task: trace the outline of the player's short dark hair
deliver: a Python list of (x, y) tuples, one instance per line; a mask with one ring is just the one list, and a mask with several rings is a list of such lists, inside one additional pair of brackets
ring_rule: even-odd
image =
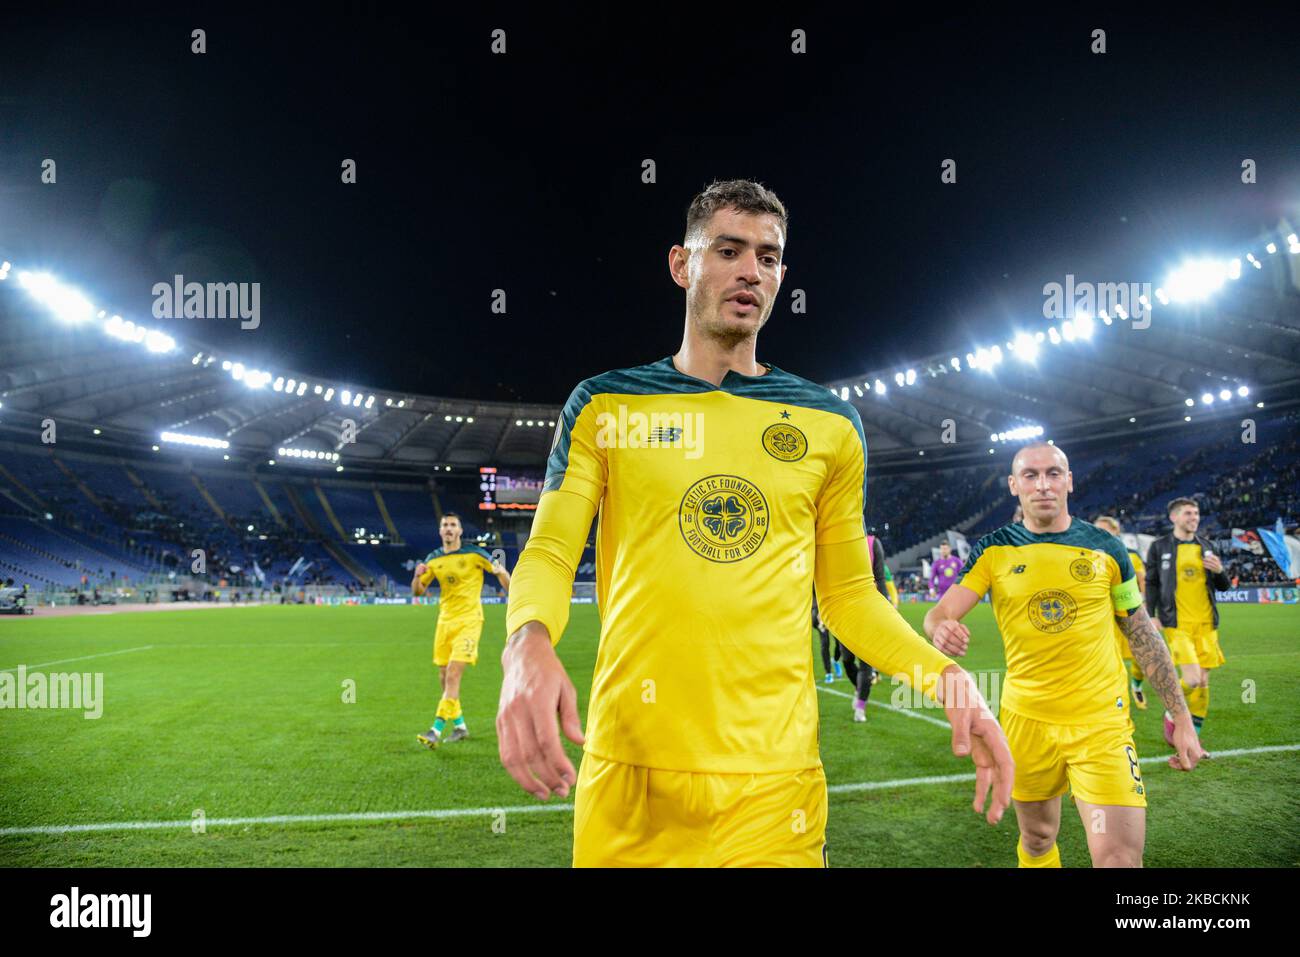
[(452, 511), (447, 511), (442, 514), (442, 519), (444, 520), (448, 518), (455, 518), (463, 526), (464, 522), (459, 513)]
[(785, 206), (775, 193), (761, 184), (750, 180), (735, 180), (715, 181), (694, 197), (687, 210), (686, 223), (686, 243), (690, 241), (691, 236), (705, 225), (717, 211), (733, 208), (743, 213), (756, 215), (769, 214), (776, 216), (780, 221), (783, 234), (788, 233), (788, 213)]
[(1166, 514), (1171, 514), (1179, 508), (1189, 505), (1199, 508), (1198, 504), (1194, 499), (1186, 497), (1179, 497), (1170, 501), (1167, 506)]

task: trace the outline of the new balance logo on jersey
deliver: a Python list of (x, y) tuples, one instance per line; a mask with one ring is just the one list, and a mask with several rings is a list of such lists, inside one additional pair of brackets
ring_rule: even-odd
[(1025, 570), (1027, 566), (1023, 564), (1019, 565), (1013, 566), (1011, 570), (1013, 574), (1022, 574)]
[(615, 412), (605, 411), (596, 416), (596, 443), (599, 448), (610, 449), (673, 448), (683, 450), (686, 459), (699, 459), (704, 453), (704, 416), (702, 412), (691, 413), (654, 411), (650, 413), (631, 411), (625, 404), (620, 404)]

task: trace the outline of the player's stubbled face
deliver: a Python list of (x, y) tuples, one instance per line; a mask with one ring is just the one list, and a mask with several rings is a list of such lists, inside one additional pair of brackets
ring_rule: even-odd
[(1038, 522), (1051, 522), (1067, 507), (1068, 494), (1072, 489), (1071, 474), (1063, 454), (1053, 448), (1038, 448), (1021, 453), (1016, 459), (1012, 476), (1012, 490), (1018, 497), (1027, 518), (1031, 516)]
[(1192, 535), (1197, 532), (1199, 525), (1199, 508), (1191, 506), (1185, 506), (1174, 514), (1174, 524), (1183, 535)]
[(715, 213), (699, 239), (692, 246), (688, 303), (690, 313), (704, 332), (717, 338), (739, 340), (756, 335), (770, 316), (784, 271), (781, 262), (784, 239), (779, 219), (771, 214), (756, 215), (725, 209)]
[(440, 533), (444, 542), (448, 544), (454, 542), (457, 537), (461, 535), (461, 527), (459, 523), (454, 521), (444, 521), (440, 527)]

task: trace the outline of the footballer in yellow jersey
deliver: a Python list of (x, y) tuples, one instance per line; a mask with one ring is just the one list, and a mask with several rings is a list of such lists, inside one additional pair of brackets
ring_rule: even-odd
[[(814, 585), (821, 617), (849, 651), (892, 674), (922, 673), (923, 691), (942, 701), (954, 730), (954, 752), (977, 762), (977, 812), (994, 786), (988, 821), (999, 819), (1013, 772), (1003, 736), (970, 677), (917, 635), (874, 587), (863, 519), (866, 449), (859, 414), (827, 389), (755, 359), (756, 333), (771, 312), (783, 271), (785, 213), (769, 190), (744, 180), (713, 184), (690, 204), (685, 243), (668, 254), (671, 277), (687, 291), (683, 347), (671, 358), (590, 378), (576, 387), (560, 417), (539, 507), (511, 589), (498, 730), (502, 763), (521, 786), (542, 799), (576, 785), (573, 861), (576, 866), (824, 866), (827, 786), (818, 749), (818, 696), (807, 634)], [(572, 581), (594, 518), (596, 523), (596, 572), (601, 631), (584, 737), (574, 689), (554, 649), (568, 622)], [(585, 747), (577, 776), (556, 731), (557, 713), (566, 738)]]
[(1146, 613), (1128, 552), (1116, 537), (1068, 513), (1068, 494), (1073, 491), (1068, 459), (1062, 450), (1046, 442), (1024, 446), (1014, 458), (1008, 487), (1023, 505), (1023, 523), (1011, 523), (981, 538), (971, 551), (960, 580), (926, 616), (925, 628), (939, 650), (961, 656), (969, 645), (969, 630), (959, 621), (988, 592), (1005, 647), (1006, 671), (1000, 714), (1016, 765), (1013, 799), (1021, 832), (1017, 852), (1022, 867), (1060, 866), (1056, 842), (1061, 812), (1060, 799), (1070, 788), (1083, 821), (1094, 866), (1140, 866), (1145, 836), (1146, 797), (1128, 715), (1125, 674), (1112, 630), (1117, 620), (1135, 655), (1176, 720), (1178, 755), (1170, 765), (1190, 771), (1203, 756), (1165, 644)]
[[(1228, 589), (1230, 581), (1212, 542), (1199, 534), (1199, 507), (1193, 499), (1180, 497), (1170, 502), (1167, 508), (1173, 531), (1152, 541), (1148, 555), (1147, 609), (1165, 629), (1175, 663), (1179, 668), (1194, 723), (1199, 733), (1208, 714), (1210, 671), (1226, 662), (1219, 641), (1218, 628), (1219, 618), (1214, 589)], [(1165, 715), (1165, 738), (1171, 739), (1171, 719)]]
[(511, 575), (480, 546), (462, 544), (463, 527), (459, 516), (451, 511), (443, 514), (439, 525), (443, 547), (432, 552), (414, 570), (412, 589), (414, 596), (423, 596), (436, 578), (440, 588), (439, 607), (433, 650), (433, 662), (438, 668), (442, 694), (432, 727), (416, 737), (425, 746), (435, 750), (442, 741), (446, 722), (453, 722), (453, 729), (446, 739), (450, 743), (469, 736), (459, 698), (460, 679), (465, 665), (475, 665), (484, 617), (480, 600), (485, 572), (493, 574), (508, 593)]
[[(1127, 640), (1119, 626), (1115, 622), (1114, 633), (1118, 650), (1129, 675), (1129, 688), (1132, 695), (1134, 706), (1139, 710), (1146, 710), (1146, 700), (1141, 685), (1145, 676), (1134, 658)], [(1133, 567), (1139, 593), (1145, 595), (1145, 566), (1138, 552), (1126, 547), (1126, 552)], [(1098, 516), (1093, 523), (1122, 541), (1122, 528), (1118, 520), (1111, 516)]]

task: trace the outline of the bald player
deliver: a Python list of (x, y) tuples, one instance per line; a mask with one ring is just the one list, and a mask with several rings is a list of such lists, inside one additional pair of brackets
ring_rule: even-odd
[[(918, 636), (875, 587), (864, 526), (865, 441), (858, 411), (825, 388), (756, 359), (757, 336), (776, 304), (784, 271), (787, 213), (779, 198), (758, 183), (741, 180), (714, 183), (690, 203), (683, 242), (667, 251), (668, 273), (685, 294), (685, 322), (680, 350), (653, 363), (601, 374), (578, 384), (561, 414), (530, 539), (513, 573), (497, 728), (503, 765), (523, 788), (543, 799), (575, 789), (574, 866), (826, 866), (827, 787), (818, 748), (818, 693), (807, 633), (814, 585), (821, 616), (847, 650), (892, 674), (919, 674), (926, 695), (941, 701), (953, 729), (953, 752), (976, 762), (976, 811), (994, 787), (987, 820), (995, 824), (1010, 796), (1011, 762), (1002, 733), (970, 676)], [(598, 516), (596, 574), (601, 631), (584, 735), (575, 690), (554, 647), (568, 623), (572, 581), (594, 518)], [(565, 736), (585, 750), (577, 776), (556, 732), (557, 715)]]
[(1022, 524), (1011, 523), (981, 538), (970, 553), (960, 580), (925, 617), (925, 631), (944, 654), (965, 655), (970, 631), (959, 621), (990, 591), (995, 615), (1005, 646), (1007, 671), (1000, 715), (1016, 765), (1013, 799), (1020, 831), (1017, 853), (1021, 867), (1060, 867), (1056, 838), (1060, 828), (1061, 796), (1072, 790), (1095, 867), (1141, 866), (1145, 837), (1145, 789), (1132, 736), (1126, 681), (1113, 632), (1116, 621), (1135, 657), (1171, 714), (1176, 755), (1168, 759), (1171, 767), (1189, 771), (1204, 757), (1166, 644), (1146, 612), (1131, 561), (1122, 543), (1111, 534), (1069, 514), (1068, 499), (1074, 484), (1065, 452), (1049, 443), (1036, 443), (1020, 449), (1013, 461), (1007, 487), (1023, 508)]

